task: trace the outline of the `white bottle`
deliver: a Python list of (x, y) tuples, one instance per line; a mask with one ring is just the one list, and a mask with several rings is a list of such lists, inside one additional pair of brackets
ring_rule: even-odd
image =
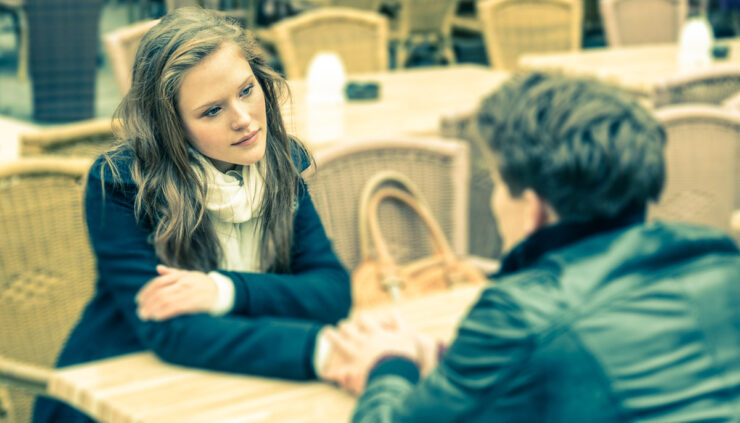
[(314, 57), (309, 68), (307, 78), (308, 89), (307, 94), (307, 141), (312, 144), (318, 144), (337, 140), (342, 136), (344, 124), (344, 89), (346, 78), (343, 64), (338, 56), (333, 53), (319, 53)]
[(708, 67), (711, 63), (711, 51), (714, 40), (711, 26), (705, 16), (700, 15), (698, 16), (690, 17), (682, 27), (679, 40), (679, 55), (678, 57), (680, 72), (689, 72)]

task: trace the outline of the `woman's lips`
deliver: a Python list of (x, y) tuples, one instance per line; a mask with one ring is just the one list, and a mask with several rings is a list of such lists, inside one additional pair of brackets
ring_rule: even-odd
[(253, 142), (254, 141), (256, 141), (259, 130), (256, 130), (239, 139), (236, 143), (231, 144), (233, 145), (231, 146), (242, 146), (247, 145)]

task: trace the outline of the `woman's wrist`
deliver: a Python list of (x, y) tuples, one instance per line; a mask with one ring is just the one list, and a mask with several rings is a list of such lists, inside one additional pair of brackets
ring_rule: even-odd
[(217, 316), (228, 314), (233, 309), (235, 296), (235, 290), (233, 282), (230, 278), (216, 271), (212, 271), (207, 274), (214, 282), (217, 288), (217, 295), (214, 303), (210, 310), (210, 314)]

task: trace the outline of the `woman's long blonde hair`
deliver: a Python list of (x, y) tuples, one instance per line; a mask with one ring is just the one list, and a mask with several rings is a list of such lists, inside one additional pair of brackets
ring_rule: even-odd
[(182, 8), (167, 15), (143, 37), (136, 54), (131, 88), (117, 109), (113, 117), (121, 123), (116, 129), (116, 137), (123, 142), (122, 146), (106, 155), (107, 163), (115, 178), (121, 178), (113, 157), (125, 151), (132, 153), (131, 175), (138, 188), (135, 199), (135, 215), (153, 226), (151, 241), (160, 260), (169, 266), (206, 271), (216, 269), (223, 253), (205, 208), (206, 186), (191, 165), (199, 166), (188, 146), (187, 134), (177, 108), (178, 95), (184, 74), (226, 43), (233, 43), (239, 47), (264, 92), (268, 130), (265, 157), (265, 190), (261, 213), (262, 235), (260, 253), (262, 270), (289, 272), (293, 230), (293, 211), (296, 192), (301, 186), (299, 172), (293, 161), (293, 154), (306, 154), (300, 143), (286, 134), (279, 107), (280, 101), (288, 91), (286, 82), (270, 67), (255, 40), (238, 25), (206, 10), (193, 8)]

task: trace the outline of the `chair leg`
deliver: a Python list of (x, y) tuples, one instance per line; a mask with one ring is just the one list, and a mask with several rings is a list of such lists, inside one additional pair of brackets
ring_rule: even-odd
[(442, 45), (442, 54), (446, 59), (448, 61), (448, 65), (454, 65), (456, 62), (456, 58), (455, 56), (451, 38), (448, 37), (443, 38), (441, 43)]
[(19, 30), (18, 51), (17, 76), (19, 80), (24, 82), (28, 80), (29, 50), (29, 38), (28, 21), (25, 12), (21, 7), (17, 11)]
[(405, 65), (408, 58), (408, 48), (406, 40), (400, 40), (396, 43), (395, 54), (395, 69), (401, 69), (405, 68)]

